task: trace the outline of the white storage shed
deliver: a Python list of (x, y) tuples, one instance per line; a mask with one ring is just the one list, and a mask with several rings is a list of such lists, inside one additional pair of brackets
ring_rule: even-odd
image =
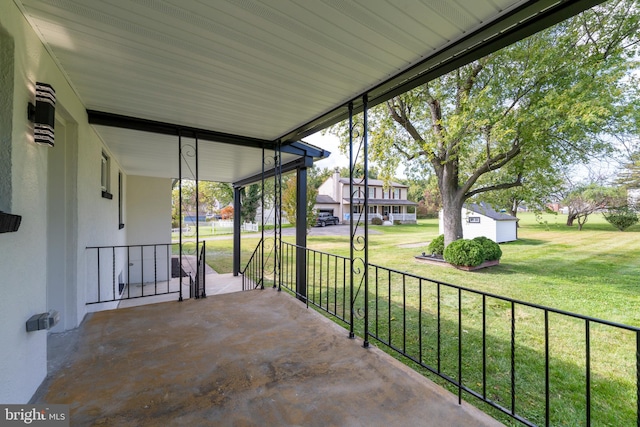
[[(518, 218), (505, 213), (497, 212), (488, 204), (484, 203), (478, 204), (467, 204), (462, 208), (463, 236), (466, 239), (472, 239), (479, 236), (484, 236), (498, 243), (513, 241), (517, 240), (517, 226)], [(444, 231), (442, 213), (442, 209), (439, 216), (439, 233), (443, 235)]]

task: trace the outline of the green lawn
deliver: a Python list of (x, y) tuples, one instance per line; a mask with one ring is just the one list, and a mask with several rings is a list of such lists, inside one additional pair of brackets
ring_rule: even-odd
[[(369, 262), (387, 268), (523, 301), (640, 327), (638, 279), (640, 275), (640, 224), (620, 233), (597, 215), (593, 215), (582, 231), (564, 226), (565, 216), (544, 215), (540, 224), (532, 214), (522, 214), (517, 242), (502, 244), (503, 257), (499, 266), (473, 272), (419, 263), (413, 257), (426, 249), (428, 242), (438, 235), (437, 220), (422, 220), (419, 224), (388, 227), (371, 226), (378, 233), (369, 235)], [(395, 275), (389, 280), (382, 273), (375, 288), (376, 276), (370, 271), (370, 308), (377, 308), (378, 317), (370, 319), (370, 330), (384, 341), (402, 349), (413, 358), (431, 366), (437, 366), (436, 312), (437, 286)], [(635, 425), (635, 335), (592, 324), (591, 328), (592, 408), (592, 425)], [(585, 425), (585, 322), (551, 314), (549, 318), (550, 325), (551, 381), (551, 425)], [(542, 311), (518, 305), (514, 309), (516, 330), (516, 410), (537, 424), (544, 424), (544, 317)], [(487, 298), (487, 396), (507, 408), (510, 403), (510, 343), (511, 308), (508, 302)], [(462, 297), (462, 375), (465, 385), (481, 392), (482, 298), (465, 292)], [(456, 290), (443, 287), (441, 291), (441, 371), (455, 379), (458, 375), (458, 295)], [(313, 277), (309, 285), (309, 297), (329, 308), (340, 307), (343, 299), (342, 283), (334, 283), (330, 292), (320, 287), (320, 278)], [(328, 253), (349, 257), (349, 237), (308, 237), (308, 247)], [(219, 272), (231, 271), (231, 240), (207, 242), (209, 260)], [(248, 259), (259, 239), (243, 239), (243, 262)], [(334, 264), (326, 257), (310, 261), (309, 265)], [(483, 409), (508, 424), (513, 422), (480, 405)], [(363, 323), (357, 318), (355, 331), (362, 336)], [(467, 401), (478, 405), (477, 399), (464, 395)], [(392, 354), (398, 355), (383, 345), (378, 345)], [(422, 371), (414, 362), (403, 360)], [(293, 237), (285, 237), (286, 241), (293, 243)]]
[[(381, 232), (369, 235), (369, 257), (370, 263), (490, 293), (640, 327), (640, 224), (623, 232), (617, 231), (599, 215), (592, 215), (582, 231), (564, 225), (565, 216), (543, 215), (545, 223), (539, 224), (533, 214), (521, 214), (519, 241), (501, 244), (503, 255), (499, 266), (470, 273), (454, 269), (420, 263), (412, 257), (425, 251), (429, 242), (439, 234), (437, 220), (420, 220), (417, 225), (405, 225), (389, 227), (371, 225), (370, 229)], [(308, 247), (322, 251), (349, 257), (349, 237), (327, 237), (308, 237)], [(405, 247), (413, 244), (423, 244), (418, 247)]]

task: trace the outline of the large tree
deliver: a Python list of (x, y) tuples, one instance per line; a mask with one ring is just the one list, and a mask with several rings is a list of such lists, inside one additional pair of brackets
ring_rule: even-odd
[[(283, 213), (291, 225), (296, 225), (297, 219), (297, 177), (294, 175), (290, 175), (283, 181), (282, 198), (282, 209)], [(318, 193), (317, 188), (314, 188), (314, 184), (312, 180), (307, 180), (307, 202), (306, 207), (307, 213), (306, 224), (307, 232), (315, 222), (317, 214), (315, 210), (316, 197)]]
[(380, 166), (383, 176), (395, 170), (402, 158), (409, 160), (408, 171), (423, 170), (427, 164), (436, 176), (442, 200), (446, 245), (462, 237), (461, 207), (468, 198), (485, 193), (522, 186), (541, 170), (549, 170), (559, 165), (587, 161), (593, 154), (606, 152), (609, 145), (603, 135), (630, 131), (626, 127), (637, 123), (636, 106), (636, 83), (629, 72), (635, 67), (638, 27), (638, 9), (634, 0), (620, 0), (609, 2), (418, 87), (370, 110), (371, 158)]
[(624, 202), (624, 194), (619, 187), (606, 187), (595, 184), (590, 184), (578, 187), (568, 193), (567, 197), (563, 201), (568, 209), (567, 222), (567, 226), (573, 226), (574, 222), (577, 222), (579, 231), (581, 230), (591, 214), (598, 211), (604, 211), (609, 207), (613, 208), (621, 206)]
[(240, 191), (241, 191), (241, 220), (244, 222), (253, 222), (256, 220), (257, 208), (259, 207), (261, 199), (261, 188), (259, 184), (253, 184), (247, 187), (243, 187)]

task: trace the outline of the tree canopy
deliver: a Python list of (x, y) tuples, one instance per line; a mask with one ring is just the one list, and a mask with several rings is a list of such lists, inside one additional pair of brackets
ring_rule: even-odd
[(616, 183), (626, 188), (635, 189), (640, 188), (640, 151), (638, 151), (633, 153), (629, 156), (629, 160), (623, 166), (617, 178)]
[(435, 174), (442, 199), (446, 244), (462, 237), (461, 207), (467, 199), (490, 192), (525, 186), (529, 183), (544, 184), (544, 178), (563, 165), (587, 161), (594, 155), (606, 153), (612, 148), (604, 134), (637, 133), (639, 117), (637, 79), (631, 72), (637, 67), (638, 7), (634, 0), (611, 1), (462, 67), (394, 98), (370, 111), (370, 153), (383, 178), (392, 176), (401, 160), (407, 161), (406, 170), (415, 175)]

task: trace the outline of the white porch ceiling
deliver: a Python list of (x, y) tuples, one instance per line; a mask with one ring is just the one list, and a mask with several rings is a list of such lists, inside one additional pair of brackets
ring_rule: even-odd
[[(530, 17), (551, 6), (576, 1), (532, 0), (268, 0), (15, 0), (64, 72), (87, 109), (271, 141), (291, 135), (304, 136), (298, 129), (392, 79), (399, 74), (455, 45), (469, 35), (502, 21), (502, 29), (521, 25)], [(128, 174), (175, 177), (177, 169), (177, 138), (97, 125), (97, 131)], [(209, 180), (235, 181), (258, 172), (262, 168), (261, 149), (207, 142), (207, 156), (200, 166)]]

